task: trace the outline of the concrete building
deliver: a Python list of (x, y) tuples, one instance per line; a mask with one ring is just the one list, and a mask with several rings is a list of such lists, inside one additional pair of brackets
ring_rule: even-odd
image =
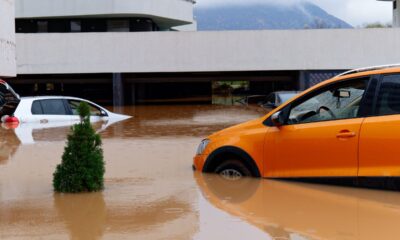
[(10, 0), (0, 0), (0, 77), (10, 77), (16, 75), (15, 48), (15, 43), (14, 20), (14, 1)]
[(113, 103), (117, 105), (126, 104), (164, 102), (172, 99), (176, 102), (187, 101), (212, 102), (213, 83), (227, 81), (247, 82), (246, 89), (239, 90), (248, 94), (264, 94), (277, 90), (304, 89), (346, 69), (399, 62), (399, 45), (400, 33), (399, 29), (352, 29), (244, 31), (204, 32), (189, 31), (183, 32), (163, 31), (190, 24), (195, 25), (193, 18), (193, 2), (184, 0), (138, 0), (134, 1), (114, 0), (100, 0), (94, 4), (89, 0), (17, 0), (16, 14), (18, 77), (12, 81), (13, 86), (23, 95), (62, 94), (88, 98), (104, 104)]
[(383, 1), (392, 2), (393, 6), (393, 27), (400, 27), (400, 0), (377, 0), (379, 1)]

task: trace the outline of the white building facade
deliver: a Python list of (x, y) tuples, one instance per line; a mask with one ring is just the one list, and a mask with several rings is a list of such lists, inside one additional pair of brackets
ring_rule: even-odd
[(92, 0), (16, 0), (16, 31), (20, 33), (49, 33), (60, 32), (64, 33), (75, 32), (125, 32), (170, 30), (176, 27), (193, 24), (193, 6), (194, 2), (191, 0), (133, 0), (129, 1), (125, 0), (96, 0), (95, 4)]
[[(24, 95), (58, 94), (89, 98), (98, 102), (112, 102), (117, 105), (146, 102), (168, 98), (207, 96), (212, 94), (211, 86), (214, 81), (248, 81), (254, 94), (267, 93), (271, 91), (284, 90), (304, 89), (335, 74), (348, 69), (374, 65), (380, 65), (400, 62), (399, 29), (342, 29), (246, 31), (194, 32), (196, 23), (193, 16), (193, 0), (97, 0), (95, 5), (92, 0), (16, 0), (17, 62), (18, 77), (12, 82), (18, 92)], [(190, 30), (178, 33), (176, 29)]]
[(15, 40), (14, 10), (14, 0), (0, 0), (0, 77), (11, 77), (16, 75), (16, 70), (15, 51), (16, 47)]

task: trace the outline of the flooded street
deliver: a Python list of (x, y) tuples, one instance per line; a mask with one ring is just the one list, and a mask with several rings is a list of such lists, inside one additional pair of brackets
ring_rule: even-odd
[(241, 107), (204, 106), (147, 106), (129, 107), (111, 110), (135, 116), (131, 119), (110, 125), (94, 124), (103, 138), (103, 146), (106, 165), (105, 190), (99, 193), (75, 194), (54, 194), (52, 187), (52, 174), (60, 161), (69, 127), (64, 125), (45, 129), (35, 126), (21, 126), (15, 130), (0, 129), (0, 239), (294, 239), (396, 239), (400, 234), (400, 193), (280, 181), (249, 179), (232, 182), (214, 175), (194, 173), (191, 168), (193, 156), (201, 139), (213, 132), (235, 124), (262, 116), (264, 112)]

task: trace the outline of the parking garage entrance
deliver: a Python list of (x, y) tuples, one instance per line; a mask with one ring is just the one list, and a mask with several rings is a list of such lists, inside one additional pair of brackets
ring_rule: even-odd
[(178, 104), (234, 104), (238, 99), (252, 95), (266, 95), (273, 91), (288, 90), (299, 90), (299, 71), (280, 71), (270, 72), (258, 71), (256, 72), (225, 72), (203, 73), (137, 73), (82, 74), (20, 75), (16, 78), (7, 80), (21, 96), (63, 95), (84, 98), (105, 106), (116, 105)]

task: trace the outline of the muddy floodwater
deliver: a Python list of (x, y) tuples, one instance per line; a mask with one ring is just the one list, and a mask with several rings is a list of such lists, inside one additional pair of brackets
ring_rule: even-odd
[(248, 179), (229, 181), (214, 175), (193, 172), (191, 168), (192, 158), (201, 139), (214, 131), (261, 116), (263, 112), (253, 108), (210, 106), (141, 106), (113, 109), (118, 112), (135, 116), (131, 119), (110, 125), (94, 124), (102, 136), (106, 164), (105, 191), (98, 193), (76, 194), (54, 194), (52, 187), (52, 174), (60, 161), (69, 127), (65, 126), (50, 127), (22, 125), (15, 130), (0, 128), (0, 239), (290, 239), (295, 240), (312, 239), (397, 239), (400, 235), (400, 193), (281, 181)]

